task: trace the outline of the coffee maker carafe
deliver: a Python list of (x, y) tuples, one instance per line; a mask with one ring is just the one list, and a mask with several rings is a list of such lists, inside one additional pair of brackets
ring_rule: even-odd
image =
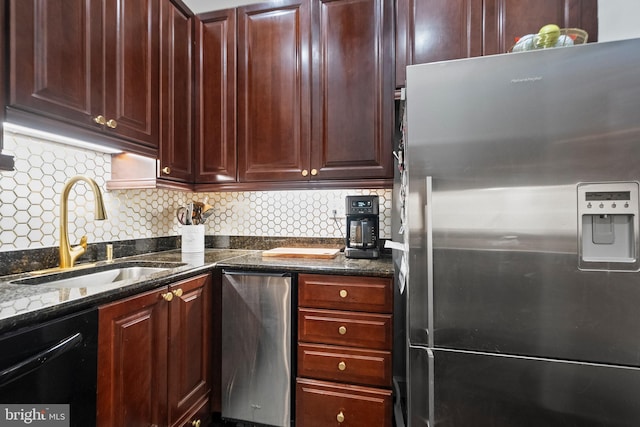
[(346, 238), (345, 257), (350, 258), (373, 259), (379, 257), (379, 203), (378, 196), (346, 196), (346, 221), (347, 231)]

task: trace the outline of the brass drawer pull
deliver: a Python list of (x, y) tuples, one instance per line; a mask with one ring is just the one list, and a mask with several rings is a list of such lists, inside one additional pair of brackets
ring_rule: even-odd
[(117, 126), (117, 121), (113, 119), (111, 119), (106, 122), (106, 126), (112, 129), (115, 129)]
[(180, 288), (176, 289), (178, 290), (173, 290), (172, 293), (177, 297), (181, 297), (183, 294), (183, 290)]
[(344, 289), (340, 290), (339, 294), (341, 298), (346, 298), (348, 294), (349, 293), (345, 290)]
[(92, 120), (96, 123), (100, 125), (105, 125), (106, 121), (105, 117), (101, 115), (98, 115)]
[(339, 334), (341, 335), (345, 335), (347, 331), (347, 328), (344, 326), (340, 326), (338, 329)]
[(301, 173), (304, 177), (308, 176), (308, 172), (309, 174), (308, 170), (304, 169)]
[(313, 176), (317, 176), (318, 172), (316, 169), (312, 169), (311, 171), (311, 175)]
[(340, 363), (339, 361), (338, 368), (340, 371), (344, 371), (346, 368), (346, 363), (343, 361), (341, 361)]
[(164, 300), (169, 302), (173, 300), (174, 294), (170, 292), (167, 292), (162, 294), (161, 295)]
[(336, 419), (339, 423), (340, 423), (344, 422), (345, 418), (343, 412), (341, 411), (337, 414)]

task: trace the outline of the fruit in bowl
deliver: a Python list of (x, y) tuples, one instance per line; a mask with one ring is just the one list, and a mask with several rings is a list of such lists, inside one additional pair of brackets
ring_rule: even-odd
[(515, 45), (510, 48), (508, 52), (517, 52), (549, 48), (573, 46), (573, 45), (586, 43), (588, 38), (587, 32), (581, 29), (575, 28), (570, 28), (560, 29), (556, 24), (549, 24), (542, 27), (538, 33), (525, 35), (516, 39)]

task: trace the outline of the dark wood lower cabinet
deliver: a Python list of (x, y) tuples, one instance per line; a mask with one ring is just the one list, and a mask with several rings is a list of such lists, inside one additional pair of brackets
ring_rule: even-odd
[(392, 427), (392, 369), (393, 293), (392, 282), (389, 278), (309, 274), (300, 274), (298, 279), (298, 327), (296, 401), (296, 427)]
[(392, 394), (390, 390), (327, 382), (301, 378), (297, 378), (296, 395), (297, 402), (296, 411), (296, 427), (325, 427), (330, 426), (353, 427), (391, 426), (392, 414)]
[(207, 425), (210, 412), (209, 397), (211, 389), (211, 275), (202, 275), (100, 307), (99, 312), (99, 340), (97, 402), (97, 426), (102, 427), (141, 426), (177, 426), (192, 425), (199, 420), (202, 426)]

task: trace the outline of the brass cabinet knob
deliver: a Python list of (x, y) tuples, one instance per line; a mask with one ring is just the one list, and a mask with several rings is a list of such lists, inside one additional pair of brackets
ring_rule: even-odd
[(106, 126), (112, 129), (115, 129), (117, 126), (117, 121), (113, 119), (111, 119), (106, 122)]
[(341, 298), (346, 298), (348, 294), (346, 290), (342, 289), (344, 290), (340, 290), (339, 294)]
[(177, 289), (172, 291), (173, 294), (177, 297), (181, 297), (183, 294), (183, 290), (180, 288)]
[(317, 169), (312, 169), (311, 171), (311, 175), (314, 176), (316, 176), (318, 173)]
[(161, 170), (163, 174), (169, 175), (171, 172), (171, 168), (167, 166), (166, 166)]
[(100, 125), (105, 125), (106, 121), (105, 117), (101, 115), (99, 115), (93, 118), (94, 122)]
[(343, 361), (341, 361), (340, 363), (339, 361), (338, 368), (340, 371), (344, 371), (346, 368), (346, 363)]
[(304, 169), (302, 172), (302, 176), (306, 177), (307, 175), (308, 177), (308, 172), (309, 174), (308, 170)]
[(193, 420), (191, 424), (194, 427), (200, 427), (201, 423), (201, 420), (199, 419), (197, 420)]
[(161, 295), (164, 300), (169, 302), (173, 300), (174, 294), (170, 292), (167, 292), (162, 294)]
[(344, 326), (340, 326), (338, 330), (339, 334), (341, 335), (345, 335), (347, 331), (347, 328)]
[(339, 423), (340, 423), (344, 422), (345, 418), (343, 412), (341, 411), (337, 414), (336, 419)]

